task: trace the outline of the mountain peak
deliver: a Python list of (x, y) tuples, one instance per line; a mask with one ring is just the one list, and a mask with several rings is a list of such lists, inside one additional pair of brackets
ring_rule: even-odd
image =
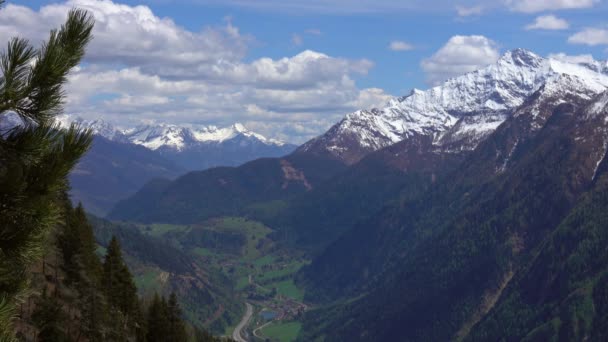
[(248, 131), (244, 125), (240, 123), (236, 122), (238, 123), (233, 124), (232, 126), (235, 131), (240, 133), (247, 132), (249, 132)]
[(509, 61), (518, 66), (527, 66), (538, 67), (543, 61), (545, 59), (538, 55), (527, 49), (518, 48), (506, 52), (498, 61)]
[(240, 136), (252, 142), (259, 142), (269, 146), (285, 146), (284, 142), (273, 139), (269, 139), (260, 134), (250, 131), (242, 123), (235, 123), (230, 126), (219, 128), (213, 125), (192, 127), (166, 123), (146, 124), (122, 130), (101, 119), (85, 120), (79, 117), (74, 120), (65, 114), (57, 118), (58, 124), (62, 127), (68, 127), (73, 121), (84, 127), (92, 130), (94, 134), (113, 141), (126, 142), (141, 145), (152, 150), (157, 150), (161, 148), (167, 148), (179, 151), (201, 144), (222, 143)]
[[(384, 108), (351, 113), (323, 135), (304, 144), (299, 150), (332, 155), (349, 163), (356, 162), (368, 153), (393, 144), (416, 135), (432, 136), (436, 145), (449, 144), (457, 150), (469, 150), (474, 148), (512, 114), (531, 95), (551, 79), (560, 75), (568, 75), (573, 76), (570, 80), (583, 91), (588, 91), (592, 94), (600, 93), (608, 87), (608, 69), (603, 68), (597, 63), (581, 63), (564, 61), (553, 58), (543, 58), (528, 50), (516, 49), (505, 53), (496, 63), (448, 80), (442, 84), (424, 91), (414, 89), (406, 96), (390, 100)], [(467, 144), (460, 146), (458, 141), (453, 141), (454, 136)], [(569, 78), (564, 78), (559, 82), (567, 82)]]

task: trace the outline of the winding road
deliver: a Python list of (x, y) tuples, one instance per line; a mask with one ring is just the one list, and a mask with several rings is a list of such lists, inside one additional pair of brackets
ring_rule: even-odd
[(253, 315), (253, 307), (250, 303), (245, 303), (246, 305), (246, 312), (239, 324), (238, 324), (233, 332), (232, 337), (235, 341), (240, 342), (247, 342), (247, 340), (243, 338), (241, 334), (242, 330), (246, 327)]

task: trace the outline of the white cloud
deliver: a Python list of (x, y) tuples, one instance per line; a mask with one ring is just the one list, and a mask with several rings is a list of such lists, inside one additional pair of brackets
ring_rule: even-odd
[(482, 6), (476, 5), (478, 6), (465, 7), (467, 6), (456, 6), (456, 10), (459, 17), (462, 17), (475, 16), (483, 14), (484, 9)]
[(261, 58), (251, 61), (246, 61), (249, 46), (255, 38), (241, 33), (228, 17), (221, 25), (206, 27), (197, 33), (181, 27), (170, 19), (157, 17), (147, 6), (130, 6), (106, 0), (70, 0), (66, 2), (44, 6), (36, 11), (24, 6), (8, 5), (0, 11), (0, 39), (6, 40), (16, 34), (27, 37), (37, 43), (46, 38), (50, 29), (61, 24), (70, 8), (77, 7), (88, 9), (94, 14), (96, 21), (93, 40), (87, 53), (86, 62), (70, 75), (66, 111), (87, 118), (105, 118), (121, 126), (154, 121), (184, 124), (210, 124), (225, 125), (240, 121), (252, 128), (261, 127), (261, 133), (295, 142), (302, 142), (322, 132), (350, 111), (386, 102), (388, 95), (377, 89), (359, 89), (354, 80), (355, 75), (366, 75), (373, 66), (372, 61), (338, 58), (307, 50), (290, 57), (278, 58)]
[(292, 44), (295, 46), (301, 46), (303, 43), (303, 37), (298, 34), (293, 34), (292, 37)]
[(564, 53), (554, 53), (556, 54), (551, 54), (548, 56), (549, 58), (570, 63), (594, 63), (596, 62), (594, 58), (591, 54), (575, 55), (568, 55)]
[(587, 28), (569, 37), (568, 42), (575, 44), (582, 44), (591, 46), (604, 45), (608, 45), (608, 30), (599, 28)]
[(421, 65), (427, 76), (427, 81), (431, 84), (435, 85), (449, 78), (473, 71), (490, 64), (494, 63), (499, 57), (499, 51), (496, 43), (488, 38), (479, 35), (467, 36), (461, 36), (457, 35), (450, 38), (446, 44), (442, 47), (432, 56), (422, 61)]
[(526, 26), (526, 30), (539, 30), (537, 29), (546, 30), (563, 30), (569, 28), (569, 23), (565, 20), (557, 17), (553, 15), (543, 15), (536, 18), (534, 22)]
[(90, 11), (95, 17), (94, 39), (87, 52), (87, 60), (94, 63), (110, 63), (137, 66), (146, 71), (158, 74), (172, 76), (170, 73), (200, 65), (214, 65), (218, 60), (237, 61), (245, 56), (251, 37), (241, 35), (238, 30), (228, 21), (223, 27), (208, 27), (198, 32), (191, 32), (181, 27), (168, 18), (156, 17), (147, 6), (131, 6), (119, 4), (108, 0), (70, 0), (64, 3), (47, 5), (36, 12), (24, 6), (8, 5), (0, 11), (0, 39), (5, 40), (18, 33), (35, 41), (40, 41), (46, 38), (50, 29), (57, 27), (63, 22), (69, 9), (76, 7)]
[(414, 49), (413, 45), (403, 41), (392, 41), (389, 45), (389, 49), (393, 51), (409, 51)]
[(505, 2), (510, 9), (515, 11), (527, 13), (535, 13), (550, 10), (575, 9), (589, 8), (600, 2), (597, 0), (505, 0)]

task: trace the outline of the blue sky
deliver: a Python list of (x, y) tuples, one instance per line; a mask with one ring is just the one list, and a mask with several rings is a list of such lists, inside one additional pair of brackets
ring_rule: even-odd
[(16, 34), (28, 36), (34, 41), (41, 41), (49, 29), (62, 21), (61, 13), (74, 6), (90, 9), (99, 17), (96, 38), (86, 61), (73, 77), (68, 109), (71, 113), (88, 118), (102, 117), (119, 125), (128, 126), (143, 122), (165, 122), (181, 124), (210, 124), (225, 125), (237, 121), (266, 135), (300, 143), (323, 131), (350, 111), (380, 105), (390, 97), (407, 94), (413, 87), (424, 89), (445, 79), (492, 63), (504, 51), (515, 48), (527, 48), (543, 56), (562, 54), (570, 56), (592, 55), (596, 59), (607, 59), (608, 37), (608, 7), (605, 1), (583, 0), (555, 0), (455, 1), (432, 0), (420, 1), (374, 0), (201, 0), (181, 1), (83, 0), (51, 1), (31, 0), (11, 2), (0, 11), (0, 34), (4, 40)]

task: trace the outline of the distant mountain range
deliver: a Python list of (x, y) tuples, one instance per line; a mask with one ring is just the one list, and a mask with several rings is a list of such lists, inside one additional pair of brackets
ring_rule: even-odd
[(206, 169), (219, 166), (234, 166), (263, 157), (279, 157), (292, 152), (296, 146), (272, 139), (268, 139), (261, 135), (248, 130), (242, 125), (238, 123), (223, 129), (212, 126), (193, 128), (167, 124), (151, 125), (144, 125), (128, 129), (119, 129), (102, 120), (85, 120), (62, 115), (58, 120), (61, 126), (65, 127), (74, 122), (92, 130), (95, 136), (92, 148), (83, 158), (71, 175), (72, 197), (74, 201), (83, 203), (88, 211), (97, 215), (104, 215), (119, 201), (132, 195), (149, 181), (160, 178), (171, 179), (190, 171)]
[(274, 237), (289, 246), (307, 250), (314, 260), (298, 274), (298, 285), (306, 289), (306, 300), (317, 304), (317, 309), (306, 314), (299, 341), (483, 341), (608, 340), (608, 214), (608, 62), (576, 63), (542, 57), (525, 50), (512, 50), (501, 57), (495, 64), (449, 80), (437, 87), (392, 100), (385, 108), (359, 111), (348, 115), (324, 134), (303, 145), (288, 157), (263, 159), (234, 168), (220, 168), (187, 175), (170, 182), (152, 183), (114, 208), (110, 217), (144, 222), (195, 223), (214, 216), (241, 215), (261, 221), (275, 230)]
[(277, 157), (285, 155), (293, 151), (297, 146), (274, 139), (269, 139), (260, 134), (248, 130), (241, 123), (236, 123), (228, 127), (220, 128), (213, 126), (207, 126), (189, 127), (170, 124), (142, 125), (133, 128), (119, 129), (109, 123), (102, 120), (84, 120), (80, 118), (73, 119), (68, 116), (59, 117), (60, 124), (67, 127), (72, 121), (90, 129), (97, 135), (114, 142), (138, 145), (157, 152), (186, 170), (200, 170), (217, 166), (235, 166), (260, 157)]

